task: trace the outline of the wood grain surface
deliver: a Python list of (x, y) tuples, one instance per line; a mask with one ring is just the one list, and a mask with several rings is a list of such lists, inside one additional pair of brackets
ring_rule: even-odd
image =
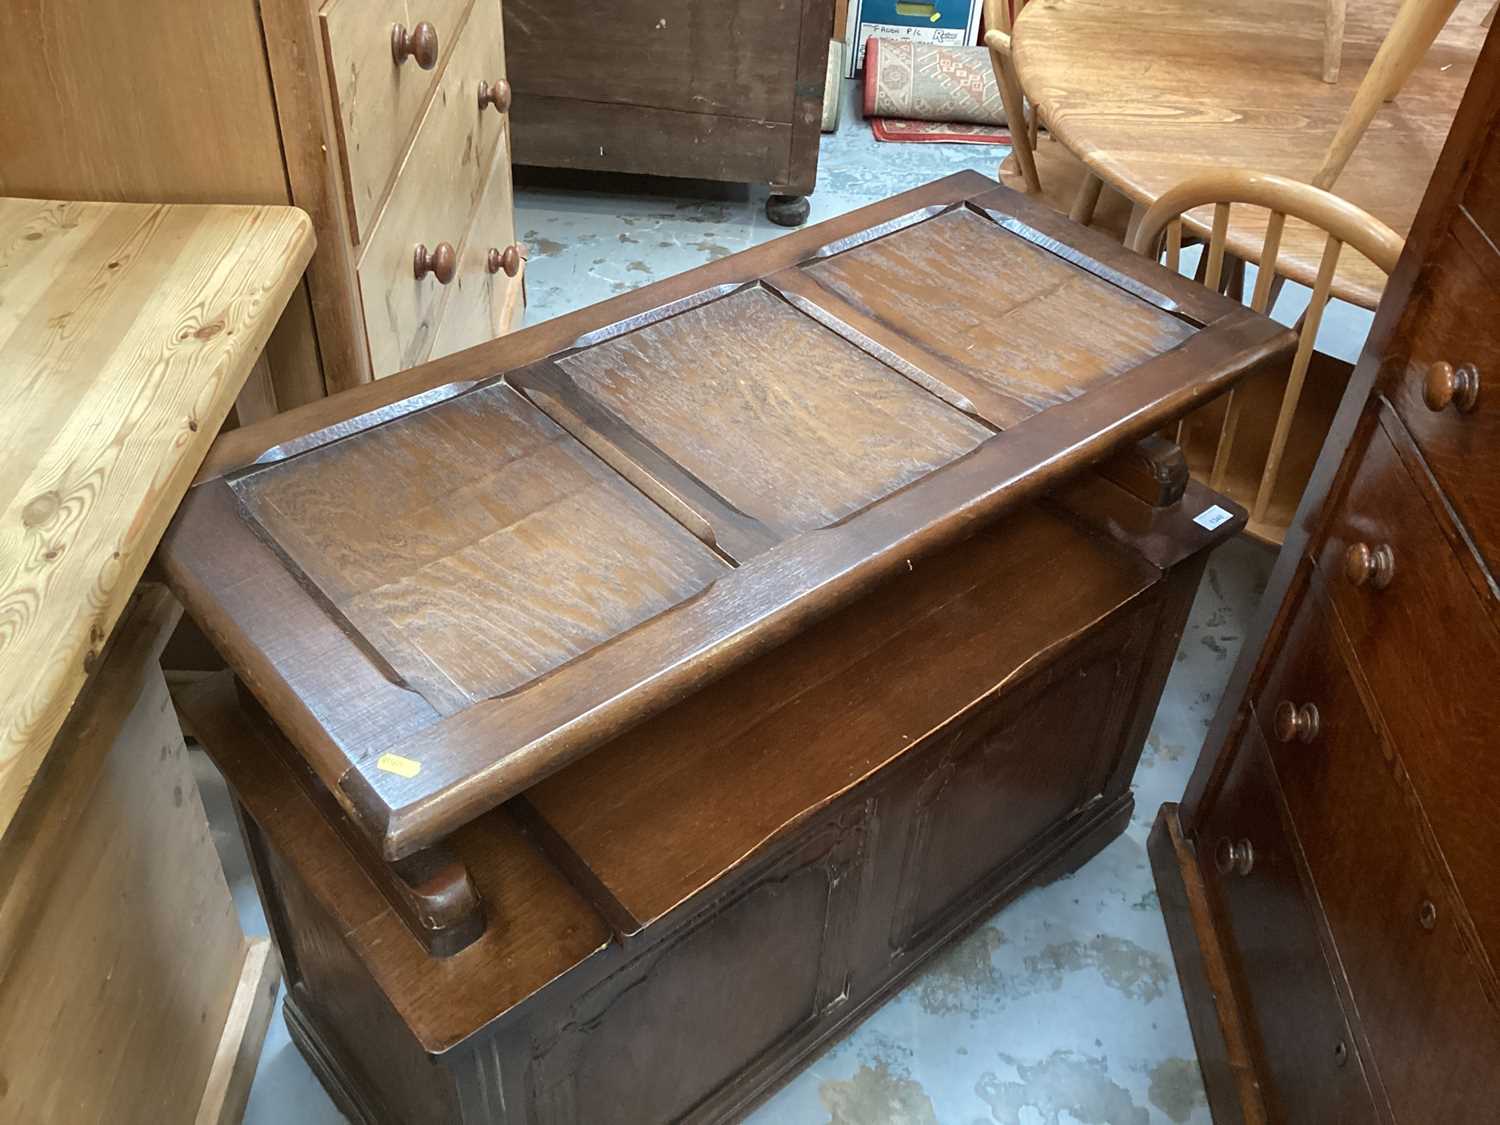
[(506, 385), (496, 385), (241, 479), (237, 489), (270, 538), (411, 685), (444, 714), (512, 690), (700, 591), (730, 567)]
[[(320, 16), (338, 126), (339, 147), (354, 225), (354, 241), (367, 237), (404, 156), (411, 136), (447, 61), (455, 52), (459, 32), (473, 0), (428, 0), (416, 6), (404, 0), (335, 0), (324, 5)], [(438, 61), (434, 70), (422, 70), (413, 58), (396, 64), (391, 47), (393, 24), (401, 24), (410, 32), (420, 20), (432, 24), (437, 33)], [(482, 0), (498, 10), (499, 0)]]
[(132, 591), (159, 537), (256, 360), (313, 249), (307, 216), (287, 207), (92, 204), (0, 199), (0, 447), (6, 451), (0, 490), (0, 830), (12, 815)]
[[(1323, 0), (1281, 0), (1269, 5), (1245, 5), (1232, 0), (1147, 0), (1122, 6), (1110, 0), (1037, 0), (1020, 13), (1014, 35), (1014, 58), (1022, 84), (1056, 137), (1104, 179), (1138, 203), (1150, 205), (1168, 188), (1195, 172), (1215, 167), (1242, 167), (1312, 181), (1360, 82), (1395, 16), (1397, 0), (1374, 0), (1349, 6), (1339, 82), (1322, 82)], [(1381, 109), (1332, 190), (1406, 235), (1477, 57), (1490, 0), (1464, 0), (1399, 96)], [(1322, 236), (1298, 223), (1289, 223), (1282, 242), (1282, 273), (1304, 284), (1312, 285), (1322, 250)], [(1385, 284), (1385, 274), (1352, 252), (1340, 263), (1334, 295), (1373, 309)], [(1254, 262), (1264, 241), (1266, 213), (1241, 210), (1229, 232), (1230, 250)], [(1189, 225), (1206, 236), (1210, 215), (1191, 215)]]
[(967, 452), (992, 435), (992, 431), (944, 405), (883, 364), (761, 288), (744, 291), (558, 360), (558, 364), (585, 390), (730, 503), (785, 536), (826, 526)]
[[(866, 314), (979, 382), (1026, 404), (1031, 414), (1074, 397), (1188, 338), (1192, 326), (1147, 304), (966, 209), (959, 209), (806, 267), (808, 274)], [(986, 295), (983, 303), (972, 300), (975, 290)]]
[[(525, 799), (587, 867), (638, 930), (720, 877), (782, 831), (882, 767), (975, 701), (1025, 672), (1156, 581), (1159, 572), (1095, 539), (1057, 514), (1037, 507), (929, 561), (860, 604), (819, 623), (793, 647), (781, 649), (528, 791)], [(890, 694), (890, 682), (902, 682), (909, 689)]]
[[(175, 589), (257, 698), (389, 860), (406, 856), (792, 636), (1231, 384), (1287, 349), (1289, 332), (981, 177), (957, 177), (404, 375), (239, 439), (193, 493), (162, 554)], [(517, 390), (569, 435), (535, 456), (556, 468), (563, 449), (588, 449), (613, 471), (608, 489), (580, 467), (568, 470), (589, 488), (559, 499), (512, 454), (489, 416), (453, 432), (448, 421)], [(993, 308), (1043, 302), (1060, 289), (1052, 316), (1090, 339), (1090, 356), (1058, 352), (1059, 327), (1015, 319), (1038, 339), (1033, 363), (1017, 355), (1005, 380), (919, 325), (924, 307), (981, 341)], [(854, 265), (846, 278), (853, 300), (808, 279), (794, 302), (785, 279), (849, 253), (875, 262), (888, 239), (924, 285)], [(279, 481), (286, 502), (249, 527), (222, 472), (249, 468), (233, 486), (252, 500), (257, 481)], [(944, 378), (989, 395), (972, 411), (940, 390)], [(906, 238), (931, 221), (975, 238)], [(1013, 254), (1008, 273), (984, 260), (988, 237)], [(390, 752), (417, 764), (405, 777), (378, 764)], [(546, 608), (532, 619), (509, 601), (522, 592)], [(911, 310), (874, 291), (907, 283)], [(1004, 427), (981, 420), (991, 406), (1005, 410)], [(435, 605), (452, 628), (427, 629)]]

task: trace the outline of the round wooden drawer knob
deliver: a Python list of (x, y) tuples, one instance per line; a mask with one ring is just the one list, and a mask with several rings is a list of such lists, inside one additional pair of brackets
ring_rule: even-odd
[(1274, 718), (1274, 726), (1277, 739), (1282, 743), (1290, 743), (1294, 741), (1309, 743), (1316, 739), (1320, 726), (1320, 715), (1316, 705), (1309, 703), (1299, 707), (1288, 701), (1283, 701), (1277, 707)]
[(492, 106), (502, 114), (509, 111), (511, 104), (511, 90), (508, 82), (502, 78), (493, 82), (480, 81), (478, 91), (478, 106), (481, 111), (488, 106)]
[(1473, 410), (1477, 404), (1480, 388), (1480, 377), (1478, 369), (1471, 364), (1464, 364), (1456, 368), (1446, 362), (1436, 362), (1429, 367), (1423, 383), (1423, 400), (1430, 411), (1440, 412), (1452, 404), (1461, 413), (1467, 413)]
[(1358, 541), (1347, 548), (1344, 561), (1345, 575), (1354, 586), (1381, 590), (1387, 587), (1394, 577), (1395, 559), (1393, 549), (1386, 544), (1371, 545)]
[(1215, 865), (1220, 875), (1227, 875), (1232, 872), (1247, 876), (1254, 867), (1254, 851), (1251, 843), (1247, 838), (1234, 841), (1225, 836), (1219, 840), (1215, 850)]
[(445, 285), (452, 281), (456, 274), (457, 264), (457, 256), (454, 248), (449, 242), (440, 242), (430, 252), (425, 244), (417, 244), (414, 253), (414, 275), (417, 280), (421, 280), (431, 273), (439, 283)]
[(493, 247), (489, 249), (487, 259), (487, 268), (489, 273), (493, 274), (503, 270), (507, 277), (514, 278), (519, 271), (523, 259), (519, 246), (512, 244), (503, 250)]
[(429, 22), (421, 21), (408, 31), (404, 24), (393, 24), (391, 38), (393, 60), (398, 67), (408, 58), (413, 58), (422, 70), (431, 70), (436, 66), (438, 59), (438, 40), (436, 28)]

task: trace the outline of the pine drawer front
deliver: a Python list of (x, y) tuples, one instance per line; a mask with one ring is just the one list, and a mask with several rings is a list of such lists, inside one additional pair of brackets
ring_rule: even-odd
[(516, 244), (509, 144), (506, 136), (497, 150), (484, 191), (458, 254), (457, 277), (449, 284), (429, 358), (435, 359), (504, 335), (517, 326), (523, 307), (524, 249)]
[(433, 347), (445, 286), (436, 267), (418, 277), (415, 262), (417, 246), (425, 247), (430, 260), (437, 259), (445, 247), (455, 257), (486, 187), (493, 159), (506, 127), (506, 116), (479, 102), (478, 89), (504, 72), (499, 5), (478, 0), (461, 32), (385, 206), (361, 254), (358, 268), (373, 374), (378, 378), (421, 363)]
[[(332, 0), (322, 8), (321, 20), (345, 186), (349, 198), (355, 241), (362, 242), (373, 226), (423, 111), (457, 44), (457, 38), (473, 0)], [(404, 42), (412, 53), (399, 62), (393, 40)], [(498, 9), (500, 0), (477, 0)], [(423, 69), (434, 55), (436, 64)]]
[(1452, 1080), (1457, 1073), (1495, 1073), (1500, 1066), (1500, 1018), (1486, 996), (1480, 970), (1463, 935), (1462, 908), (1436, 862), (1399, 762), (1389, 753), (1364, 705), (1335, 632), (1339, 629), (1314, 580), (1306, 611), (1291, 631), (1255, 707), (1280, 785), (1369, 1045), (1369, 1060), (1399, 1122), (1478, 1121), (1485, 1112), (1464, 1100), (1466, 1085)]
[[(1493, 675), (1500, 662), (1500, 636), (1462, 565), (1429, 501), (1384, 427), (1376, 426), (1360, 469), (1332, 520), (1316, 561), (1375, 701), (1467, 907), (1491, 967), (1500, 961), (1500, 836), (1493, 811), (1500, 806), (1500, 694), (1494, 690)], [(1453, 669), (1467, 669), (1469, 674), (1453, 676)]]
[(1500, 322), (1500, 259), (1475, 231), (1461, 241), (1450, 232), (1423, 280), (1429, 290), (1424, 317), (1414, 332), (1408, 369), (1389, 389), (1390, 400), (1492, 574), (1500, 573), (1500, 351), (1496, 345), (1495, 325)]
[(1224, 782), (1210, 804), (1196, 848), (1203, 877), (1226, 924), (1218, 930), (1231, 969), (1239, 980), (1275, 981), (1275, 991), (1240, 990), (1267, 1067), (1262, 1086), (1273, 1111), (1289, 1121), (1354, 1123), (1376, 1120), (1363, 1069), (1325, 962), (1308, 893), (1300, 879), (1294, 845), (1286, 833), (1265, 743), (1253, 721), (1245, 723), (1242, 742)]

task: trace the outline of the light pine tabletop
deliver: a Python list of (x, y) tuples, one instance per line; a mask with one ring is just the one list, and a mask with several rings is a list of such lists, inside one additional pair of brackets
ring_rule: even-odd
[[(1398, 0), (1353, 0), (1348, 4), (1340, 78), (1335, 84), (1322, 81), (1324, 0), (1131, 0), (1032, 0), (1017, 19), (1013, 53), (1021, 83), (1055, 137), (1103, 179), (1137, 203), (1151, 205), (1166, 189), (1199, 171), (1235, 166), (1310, 182), (1399, 8)], [(1398, 97), (1383, 106), (1332, 189), (1404, 235), (1408, 232), (1477, 57), (1492, 0), (1463, 0)], [(1345, 250), (1334, 285), (1335, 296), (1373, 309), (1383, 291), (1386, 273), (1351, 250)], [(1282, 240), (1281, 273), (1312, 285), (1323, 249), (1323, 234), (1291, 221)], [(1227, 247), (1254, 262), (1265, 236), (1266, 212), (1236, 207)], [(1212, 208), (1190, 214), (1188, 225), (1207, 235)]]
[(312, 253), (311, 220), (296, 208), (65, 202), (0, 198), (0, 617), (0, 834), (5, 830), (124, 609), (163, 531), (252, 368)]

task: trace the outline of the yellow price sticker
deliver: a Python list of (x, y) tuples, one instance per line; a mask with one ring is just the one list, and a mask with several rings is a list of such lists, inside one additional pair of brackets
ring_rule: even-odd
[(409, 779), (416, 777), (420, 772), (422, 766), (419, 762), (394, 753), (385, 753), (376, 761), (377, 769)]

